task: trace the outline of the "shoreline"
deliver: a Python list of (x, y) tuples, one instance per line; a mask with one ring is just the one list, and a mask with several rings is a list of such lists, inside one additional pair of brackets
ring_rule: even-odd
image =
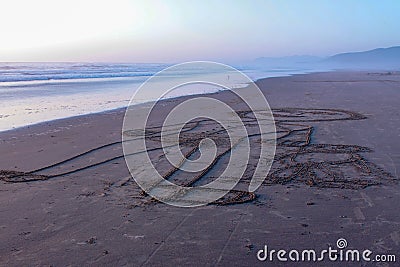
[[(125, 110), (129, 106), (120, 107), (98, 111), (70, 116), (58, 118), (42, 121), (13, 128), (4, 130), (0, 130), (0, 133), (18, 130), (33, 127), (37, 125), (39, 126), (48, 123), (55, 122), (61, 120), (77, 118), (84, 116), (88, 116), (110, 112), (113, 112)], [(291, 74), (280, 76), (269, 77), (259, 78), (252, 82), (257, 83), (263, 80), (268, 79), (283, 77), (289, 77), (299, 75), (305, 75), (319, 73), (324, 73), (337, 72), (335, 71), (323, 71), (321, 72), (317, 71), (315, 72), (306, 72), (299, 74)], [(206, 93), (202, 93), (187, 95), (172, 97), (161, 101), (166, 101), (175, 99), (179, 98), (183, 98), (193, 96), (217, 94), (229, 89), (224, 89), (226, 90), (221, 90), (216, 92)], [(131, 106), (136, 106), (144, 104), (148, 104), (156, 101), (151, 100), (153, 101), (149, 101), (133, 105)], [(244, 85), (242, 87), (233, 89), (233, 90), (246, 88), (248, 86)]]
[[(62, 117), (31, 123), (19, 126), (13, 128), (9, 128), (4, 130), (0, 130), (0, 132), (10, 131), (15, 130), (26, 127), (30, 127), (37, 124), (46, 123), (57, 120), (63, 119), (67, 119), (75, 117), (84, 116), (100, 113), (122, 109), (126, 109), (127, 106), (118, 107), (107, 109), (80, 114), (70, 116)], [(315, 73), (324, 73), (335, 72), (335, 69), (330, 71), (301, 71), (301, 73), (287, 74), (282, 74), (277, 76), (265, 77), (255, 79), (254, 84), (261, 80), (280, 77), (289, 77), (297, 75), (305, 75)], [(221, 90), (217, 92), (197, 93), (188, 95), (178, 96), (171, 97), (171, 99), (182, 97), (200, 95), (206, 95), (220, 92), (225, 90)], [(96, 81), (96, 83), (101, 84), (109, 82), (115, 82), (112, 80), (108, 80), (106, 81)], [(151, 101), (147, 101), (142, 103), (134, 104), (139, 105), (147, 103), (154, 102), (152, 99)], [(235, 90), (240, 88), (244, 88), (248, 85), (242, 85), (241, 87), (232, 89)], [(114, 81), (119, 82), (118, 78)], [(247, 76), (247, 73), (242, 72)], [(90, 81), (85, 81), (88, 82), (90, 85)], [(53, 86), (58, 84), (54, 83)], [(129, 78), (135, 78), (134, 76)], [(106, 79), (104, 78), (98, 78), (101, 79)], [(149, 78), (147, 76), (146, 80)], [(124, 76), (123, 79), (126, 79)], [(126, 82), (125, 80), (121, 81)]]

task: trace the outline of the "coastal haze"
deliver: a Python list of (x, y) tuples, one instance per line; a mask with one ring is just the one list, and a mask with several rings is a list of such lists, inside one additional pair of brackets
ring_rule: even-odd
[[(0, 266), (286, 266), (290, 263), (300, 266), (397, 266), (400, 259), (399, 202), (400, 134), (400, 36), (398, 32), (400, 4), (396, 1), (237, 1), (117, 1), (13, 1), (5, 0), (0, 9), (1, 36), (0, 51), (0, 233)], [(371, 250), (370, 258), (332, 260), (327, 256), (320, 262), (311, 258), (283, 261), (267, 252), (282, 250), (306, 250), (322, 251), (329, 248), (340, 250)], [(218, 200), (206, 201), (204, 194), (219, 194), (224, 183), (213, 183), (222, 177), (224, 181), (238, 180)], [(181, 68), (176, 64), (198, 61), (197, 66), (218, 66), (231, 71), (219, 73), (212, 68)], [(153, 196), (170, 185), (181, 188), (160, 199)], [(190, 164), (207, 166), (191, 171), (184, 169)], [(213, 77), (218, 83), (199, 81), (201, 77)], [(180, 157), (177, 164), (170, 160), (174, 150)], [(232, 139), (239, 124), (245, 131)], [(153, 185), (154, 171), (162, 181)], [(186, 81), (176, 87), (166, 88), (178, 81)], [(266, 105), (251, 107), (252, 100)], [(183, 207), (171, 206), (178, 198)], [(226, 169), (234, 170), (225, 176)]]
[[(43, 63), (0, 63), (0, 119), (0, 130), (7, 130), (40, 122), (97, 112), (123, 107), (129, 103), (130, 99), (140, 85), (153, 75), (172, 65), (164, 63)], [(237, 69), (247, 75), (254, 81), (260, 78), (284, 76), (297, 74), (335, 70), (395, 70), (400, 69), (400, 47), (391, 47), (353, 53), (346, 53), (325, 57), (307, 56), (263, 57), (235, 64)], [(209, 89), (199, 87), (195, 89), (182, 92), (182, 94), (195, 94), (211, 92), (216, 92), (215, 88)], [(149, 96), (137, 103), (156, 101), (149, 92)], [(230, 88), (244, 87), (246, 84), (237, 84), (233, 81)], [(177, 75), (187, 75), (187, 73), (177, 73)], [(180, 95), (172, 95), (169, 97), (176, 97)]]

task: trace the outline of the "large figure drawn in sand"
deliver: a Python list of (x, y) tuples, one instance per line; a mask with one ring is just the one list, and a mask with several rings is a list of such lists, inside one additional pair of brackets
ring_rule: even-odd
[[(365, 158), (362, 154), (371, 152), (370, 148), (356, 145), (320, 144), (313, 142), (312, 134), (315, 130), (314, 123), (337, 123), (340, 128), (340, 121), (366, 119), (366, 117), (358, 113), (344, 110), (328, 109), (277, 108), (273, 110), (277, 132), (277, 148), (273, 165), (265, 180), (264, 185), (301, 183), (312, 187), (327, 188), (335, 188), (360, 189), (370, 186), (397, 182), (393, 176)], [(156, 145), (160, 133), (158, 128), (149, 129), (148, 136), (154, 147), (150, 154), (154, 164), (163, 174), (164, 178), (180, 185), (193, 186), (204, 184), (213, 180), (224, 167), (224, 163), (229, 157), (231, 146), (224, 135), (224, 131), (216, 124), (205, 132), (201, 126), (212, 123), (207, 119), (199, 119), (188, 123), (180, 135), (182, 153), (189, 156), (195, 155), (199, 142), (206, 136), (213, 139), (218, 146), (218, 163), (204, 171), (188, 175), (168, 164), (162, 152), (162, 148)], [(29, 172), (23, 172), (4, 170), (0, 170), (0, 179), (9, 183), (41, 181), (76, 174), (82, 171), (119, 160), (123, 160), (123, 155), (107, 159), (102, 159), (95, 163), (75, 169), (67, 166), (78, 160), (83, 160), (98, 150), (111, 149), (116, 146), (120, 146), (120, 141), (98, 147), (57, 163)], [(214, 203), (219, 205), (236, 204), (254, 200), (257, 195), (242, 189), (247, 187), (254, 169), (250, 162), (248, 168), (237, 186), (226, 195)], [(157, 203), (139, 189), (133, 180), (127, 176), (115, 191), (116, 195), (119, 190), (129, 191), (127, 195), (133, 196), (131, 201), (143, 204)], [(239, 111), (238, 113), (248, 127), (249, 135), (252, 144), (256, 149), (259, 138), (251, 111)], [(114, 189), (110, 186), (110, 195)], [(257, 157), (257, 150), (252, 156)]]

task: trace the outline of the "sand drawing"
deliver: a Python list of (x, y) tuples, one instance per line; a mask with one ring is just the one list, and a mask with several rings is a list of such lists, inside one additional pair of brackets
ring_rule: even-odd
[[(330, 144), (321, 144), (313, 142), (313, 134), (316, 130), (314, 124), (332, 122), (340, 124), (340, 121), (367, 119), (363, 115), (350, 111), (334, 109), (278, 108), (273, 110), (277, 133), (277, 146), (273, 165), (265, 180), (263, 185), (288, 184), (305, 184), (312, 187), (325, 188), (343, 188), (357, 190), (370, 186), (386, 184), (397, 182), (395, 177), (366, 159), (362, 154), (371, 152), (370, 148), (356, 145)], [(201, 118), (188, 122), (180, 133), (180, 148), (186, 158), (195, 158), (199, 155), (198, 146), (200, 141), (206, 137), (212, 139), (217, 145), (217, 154), (215, 160), (205, 169), (196, 173), (186, 173), (168, 163), (161, 146), (160, 133), (160, 127), (152, 127), (145, 130), (149, 150), (137, 153), (148, 153), (155, 167), (164, 178), (182, 186), (197, 186), (208, 183), (217, 177), (223, 170), (227, 163), (234, 144), (230, 144), (226, 131), (216, 122)], [(63, 168), (76, 161), (85, 161), (85, 158), (98, 151), (122, 146), (120, 142), (114, 142), (86, 151), (75, 156), (39, 169), (27, 172), (0, 170), (0, 179), (11, 183), (40, 181), (74, 174), (119, 160), (123, 161), (122, 149), (120, 155), (76, 168)], [(251, 201), (257, 198), (257, 194), (246, 190), (255, 168), (250, 159), (248, 167), (237, 186), (222, 198), (212, 204), (220, 205), (237, 204)], [(257, 158), (257, 144), (260, 140), (255, 119), (250, 111), (238, 111), (247, 128), (252, 148), (250, 158)], [(141, 191), (132, 179), (127, 178), (120, 186), (131, 192), (132, 198), (144, 200), (148, 203), (158, 203)], [(135, 130), (123, 133), (134, 136)]]

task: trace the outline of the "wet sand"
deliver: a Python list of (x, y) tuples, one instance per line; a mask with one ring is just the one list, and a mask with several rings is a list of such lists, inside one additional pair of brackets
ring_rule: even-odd
[[(233, 265), (246, 266), (272, 264), (257, 261), (256, 253), (266, 245), (272, 249), (326, 249), (328, 245), (334, 246), (339, 238), (346, 238), (349, 248), (371, 250), (376, 254), (394, 254), (400, 257), (400, 215), (398, 205), (400, 198), (399, 173), (400, 165), (400, 110), (400, 74), (381, 72), (332, 72), (263, 79), (257, 82), (269, 101), (275, 117), (278, 136), (275, 161), (262, 186), (254, 193), (246, 191), (258, 154), (254, 155), (240, 183), (224, 198), (207, 206), (196, 208), (178, 208), (159, 203), (142, 192), (130, 175), (122, 155), (121, 132), (124, 109), (54, 121), (0, 133), (0, 171), (0, 265), (9, 266), (65, 265), (158, 266), (172, 265), (219, 266)], [(208, 183), (227, 163), (223, 132), (207, 120), (199, 120), (187, 133), (184, 151), (191, 151), (205, 135), (220, 142), (220, 164), (214, 166), (210, 173), (189, 177), (170, 170), (157, 150), (149, 154), (168, 180), (181, 185), (196, 185)], [(249, 126), (253, 123), (251, 114), (229, 91), (211, 95), (233, 106)], [(155, 134), (165, 111), (190, 97), (184, 97), (165, 101), (150, 123)], [(257, 147), (257, 134), (251, 142)], [(157, 147), (156, 137), (153, 145)]]

